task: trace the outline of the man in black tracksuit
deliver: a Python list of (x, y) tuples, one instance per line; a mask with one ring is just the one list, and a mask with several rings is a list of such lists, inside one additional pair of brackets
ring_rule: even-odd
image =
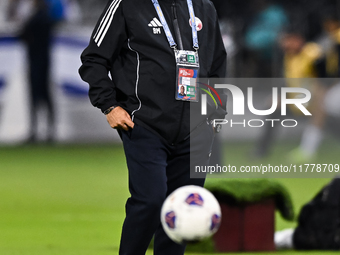
[[(185, 246), (176, 244), (167, 237), (160, 224), (160, 210), (165, 197), (180, 186), (192, 184), (203, 186), (205, 179), (190, 179), (190, 153), (195, 152), (195, 165), (208, 165), (214, 132), (208, 118), (223, 118), (226, 113), (225, 106), (219, 105), (218, 109), (208, 100), (207, 116), (200, 116), (200, 109), (194, 120), (190, 122), (190, 112), (200, 108), (200, 103), (176, 100), (176, 64), (174, 50), (170, 47), (159, 17), (151, 0), (110, 0), (93, 32), (89, 46), (85, 49), (81, 57), (83, 64), (79, 71), (82, 79), (90, 84), (89, 96), (92, 104), (100, 109), (105, 113), (110, 126), (117, 129), (122, 139), (129, 171), (129, 188), (131, 195), (126, 204), (126, 217), (123, 227), (119, 254), (134, 255), (144, 254), (154, 233), (155, 237), (154, 250), (156, 254), (183, 254)], [(211, 78), (224, 77), (226, 68), (226, 54), (222, 41), (215, 9), (209, 0), (194, 0), (193, 7), (195, 12), (199, 46), (200, 77)], [(193, 38), (187, 0), (159, 0), (159, 4), (179, 49), (189, 50), (193, 51)], [(222, 102), (226, 102), (222, 94)]]

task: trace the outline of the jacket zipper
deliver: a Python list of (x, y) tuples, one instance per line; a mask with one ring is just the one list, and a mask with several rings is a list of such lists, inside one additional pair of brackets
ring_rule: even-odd
[(172, 8), (171, 6), (173, 17), (173, 24), (176, 35), (176, 37), (178, 45), (179, 50), (183, 50), (183, 45), (179, 27), (178, 22), (176, 8), (176, 4), (175, 0), (172, 3)]

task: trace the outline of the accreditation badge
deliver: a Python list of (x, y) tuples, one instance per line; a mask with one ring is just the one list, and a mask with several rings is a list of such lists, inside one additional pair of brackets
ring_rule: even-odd
[(176, 94), (175, 96), (176, 100), (189, 101), (194, 102), (198, 102), (198, 93), (197, 82), (199, 71), (199, 62), (198, 53), (199, 52), (195, 51), (175, 50), (176, 64)]

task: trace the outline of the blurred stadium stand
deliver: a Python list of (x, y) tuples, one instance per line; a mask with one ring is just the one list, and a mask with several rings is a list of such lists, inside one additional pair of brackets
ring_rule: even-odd
[[(66, 20), (59, 25), (54, 39), (52, 72), (53, 94), (57, 110), (57, 140), (62, 142), (75, 141), (90, 142), (119, 141), (118, 136), (109, 127), (100, 112), (91, 106), (87, 96), (87, 84), (81, 81), (77, 71), (80, 65), (80, 53), (86, 46), (93, 28), (108, 0), (64, 0), (67, 6), (66, 13)], [(253, 23), (256, 16), (261, 10), (253, 6), (264, 6), (273, 5), (281, 7), (289, 22), (302, 23), (310, 41), (315, 39), (321, 34), (321, 17), (324, 11), (330, 8), (340, 11), (340, 0), (278, 0), (274, 1), (258, 0), (213, 0), (221, 21), (221, 28), (228, 53), (228, 77), (255, 77), (260, 75), (256, 71), (257, 62), (248, 59), (252, 56), (246, 46), (245, 36), (246, 32)], [(25, 140), (27, 133), (29, 121), (27, 115), (27, 86), (25, 56), (23, 45), (15, 38), (21, 26), (21, 21), (8, 21), (6, 12), (9, 0), (0, 0), (0, 58), (3, 63), (0, 67), (0, 124), (0, 143), (19, 143)], [(223, 138), (240, 140), (245, 139), (254, 139), (258, 134), (258, 130), (250, 128), (226, 128), (222, 130)], [(273, 46), (273, 55), (269, 77), (281, 77), (280, 53), (277, 46), (277, 37)], [(271, 92), (270, 88), (253, 87), (260, 92), (254, 104), (261, 103), (266, 96)], [(287, 130), (281, 133), (283, 137), (297, 137), (299, 133), (296, 128), (294, 132)], [(12, 114), (14, 109), (17, 114)]]

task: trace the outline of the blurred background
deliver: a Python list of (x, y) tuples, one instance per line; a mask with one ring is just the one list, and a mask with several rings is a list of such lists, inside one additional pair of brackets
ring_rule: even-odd
[[(53, 24), (45, 28), (45, 40), (43, 33), (37, 33), (38, 37), (34, 40), (34, 26), (29, 26), (37, 9), (33, 0), (0, 0), (0, 57), (1, 61), (0, 72), (0, 144), (18, 144), (35, 141), (74, 142), (119, 142), (116, 133), (108, 128), (105, 118), (91, 106), (87, 97), (88, 85), (81, 81), (77, 71), (81, 63), (79, 57), (82, 51), (86, 47), (93, 28), (107, 1), (103, 0), (48, 0)], [(337, 53), (330, 59), (325, 58), (337, 43), (335, 34), (339, 27), (340, 0), (313, 1), (285, 1), (281, 0), (223, 1), (213, 0), (218, 13), (223, 38), (228, 55), (228, 77), (245, 78), (276, 78), (280, 77), (293, 78), (338, 77), (336, 71), (331, 74), (326, 74), (319, 67), (317, 72), (311, 71), (320, 59), (325, 59), (325, 66), (333, 63), (333, 70), (338, 66)], [(244, 127), (223, 130), (221, 138), (231, 140), (257, 140), (262, 132), (258, 129)], [(271, 86), (253, 82), (255, 93), (254, 106), (265, 109), (270, 102)], [(303, 123), (293, 131), (284, 129), (277, 133), (277, 137), (298, 137), (303, 129)], [(302, 60), (293, 60), (289, 62), (288, 55), (298, 55), (302, 51)], [(45, 78), (33, 80), (35, 73)], [(45, 58), (33, 58), (38, 55), (45, 55)], [(40, 65), (46, 68), (29, 69)], [(335, 107), (332, 112), (333, 116), (339, 108)], [(46, 41), (45, 45), (34, 41)], [(306, 61), (304, 55), (312, 55)], [(305, 68), (295, 68), (294, 66), (305, 66)], [(240, 85), (246, 93), (246, 86)], [(44, 23), (43, 17), (40, 22)], [(305, 46), (305, 51), (301, 50)]]
[[(128, 196), (127, 183), (127, 170), (120, 140), (116, 132), (111, 129), (102, 113), (91, 105), (87, 95), (88, 85), (81, 80), (78, 74), (81, 53), (87, 45), (94, 27), (108, 0), (0, 0), (0, 254), (110, 254), (118, 250), (121, 225), (124, 218), (124, 203)], [(310, 105), (306, 106), (312, 113), (313, 117), (305, 117), (293, 108), (284, 119), (296, 119), (299, 124), (293, 128), (267, 125), (261, 128), (252, 128), (247, 125), (224, 126), (216, 141), (212, 163), (239, 165), (304, 163), (339, 164), (340, 96), (340, 87), (338, 79), (340, 74), (340, 0), (213, 0), (220, 19), (220, 26), (228, 56), (228, 77), (234, 78), (245, 95), (250, 84), (254, 91), (254, 108), (259, 109), (269, 109), (272, 104), (272, 87), (290, 86), (307, 88), (312, 94)], [(295, 214), (331, 179), (282, 179), (278, 181), (285, 185), (292, 195)], [(251, 119), (266, 119), (246, 111), (245, 116), (233, 116), (230, 110), (227, 119), (236, 122), (246, 122)], [(297, 226), (295, 222), (286, 222), (277, 213), (276, 230)], [(267, 119), (283, 119), (279, 108)], [(232, 107), (232, 98), (230, 94), (228, 106)]]

